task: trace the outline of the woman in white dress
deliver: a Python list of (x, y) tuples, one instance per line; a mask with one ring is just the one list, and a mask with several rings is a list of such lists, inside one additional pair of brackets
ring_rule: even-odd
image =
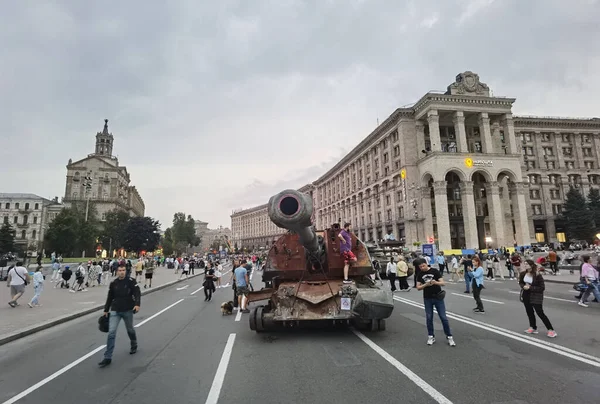
[(216, 283), (216, 287), (219, 288), (221, 287), (221, 280), (223, 273), (222, 274), (223, 268), (220, 262), (221, 261), (217, 261), (216, 272), (215, 270)]

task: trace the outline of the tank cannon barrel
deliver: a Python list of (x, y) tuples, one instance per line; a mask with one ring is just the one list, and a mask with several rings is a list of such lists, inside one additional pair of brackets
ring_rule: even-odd
[(295, 190), (287, 189), (271, 197), (268, 204), (268, 210), (269, 216), (272, 222), (279, 227), (290, 230), (296, 233), (302, 246), (310, 253), (314, 253), (318, 252), (320, 248), (317, 236), (312, 226), (311, 219), (313, 208), (312, 198), (308, 195), (302, 193)]

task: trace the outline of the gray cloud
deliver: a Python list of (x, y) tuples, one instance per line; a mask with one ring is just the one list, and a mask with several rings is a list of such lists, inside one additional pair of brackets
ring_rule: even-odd
[(266, 201), (280, 187), (297, 187), (319, 176), (339, 158), (339, 149), (350, 150), (397, 107), (415, 101), (430, 89), (444, 90), (459, 71), (474, 70), (496, 95), (516, 96), (515, 113), (551, 115), (597, 116), (600, 61), (600, 2), (588, 0), (566, 2), (559, 0), (470, 0), (436, 1), (338, 0), (222, 1), (206, 6), (194, 1), (119, 2), (39, 1), (34, 8), (22, 2), (7, 2), (0, 17), (0, 119), (2, 123), (0, 157), (4, 163), (0, 180), (0, 189), (5, 192), (34, 192), (48, 197), (64, 193), (65, 164), (69, 158), (79, 158), (93, 151), (94, 135), (102, 126), (102, 119), (109, 118), (116, 152), (146, 201), (147, 213), (169, 224), (174, 211), (183, 210), (214, 225), (228, 225), (230, 210)]

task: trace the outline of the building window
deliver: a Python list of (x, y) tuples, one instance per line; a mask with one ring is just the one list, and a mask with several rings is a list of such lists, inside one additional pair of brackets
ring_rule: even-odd
[(593, 169), (594, 167), (594, 163), (591, 161), (585, 161), (585, 168), (588, 169)]
[(586, 135), (582, 135), (582, 143), (590, 143), (590, 139), (589, 135), (585, 134)]
[(541, 205), (532, 205), (533, 214), (536, 215), (540, 215), (542, 214), (542, 210)]
[(530, 189), (530, 199), (540, 199), (540, 191), (536, 189), (532, 189), (531, 191)]
[(552, 208), (553, 215), (559, 215), (562, 213), (562, 209), (563, 205), (561, 204), (554, 204), (553, 203)]
[(404, 218), (404, 208), (403, 206), (399, 206), (398, 209), (398, 214), (399, 218)]
[(17, 224), (18, 222), (18, 216), (14, 216), (13, 219), (13, 224)]
[(34, 206), (34, 209), (37, 210), (39, 209), (39, 205), (37, 202)]
[(553, 156), (553, 148), (551, 147), (543, 147), (543, 154), (546, 156)]
[(382, 220), (382, 216), (381, 212), (378, 212), (377, 214), (377, 218), (378, 222), (381, 222)]
[(572, 156), (572, 148), (570, 147), (565, 147), (561, 150), (563, 150), (563, 154), (566, 156)]
[(523, 136), (524, 141), (527, 142), (531, 142), (531, 134), (529, 133), (524, 133)]
[(387, 212), (387, 219), (388, 221), (392, 220), (392, 213), (391, 209), (388, 209)]
[(565, 142), (570, 142), (570, 134), (562, 134), (562, 141)]
[(5, 205), (5, 209), (10, 209), (10, 203), (6, 203)]
[(527, 161), (526, 163), (526, 167), (529, 169), (535, 169), (536, 167), (535, 161)]
[(78, 193), (76, 192), (75, 192), (72, 194), (72, 198), (75, 199), (79, 198), (78, 197)]
[(546, 168), (549, 169), (554, 169), (556, 168), (555, 163), (554, 161), (546, 161)]
[(391, 203), (391, 199), (390, 195), (386, 195), (386, 205), (390, 205)]
[(574, 169), (574, 161), (565, 161), (565, 167), (568, 169)]
[(15, 209), (19, 209), (20, 205), (19, 203), (15, 203)]
[(533, 156), (534, 155), (533, 148), (534, 147), (523, 147), (524, 154), (529, 156)]
[(3, 224), (4, 222), (4, 224), (8, 224), (9, 223), (9, 219), (8, 216), (4, 216)]
[(550, 191), (550, 195), (552, 199), (560, 199), (560, 191), (557, 189), (551, 189)]
[(21, 239), (26, 239), (26, 230), (22, 230), (21, 235)]
[(550, 134), (548, 133), (541, 133), (540, 137), (543, 142), (549, 142), (550, 140)]
[(29, 203), (25, 203), (25, 210), (29, 210), (30, 206), (30, 204)]
[(23, 218), (23, 223), (24, 225), (28, 224), (28, 215), (24, 215)]
[(592, 157), (592, 149), (590, 148), (583, 148), (582, 150), (584, 158), (585, 157)]
[(385, 154), (384, 152), (383, 158), (383, 162), (386, 163), (388, 162), (389, 158), (389, 156), (387, 152)]
[(36, 238), (37, 233), (36, 230), (33, 230), (32, 233), (32, 239), (35, 240)]

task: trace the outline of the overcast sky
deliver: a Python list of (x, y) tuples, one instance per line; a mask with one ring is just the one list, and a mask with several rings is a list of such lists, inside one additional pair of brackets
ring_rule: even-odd
[(81, 158), (94, 151), (95, 135), (108, 117), (116, 154), (146, 202), (146, 214), (160, 219), (165, 230), (177, 210), (208, 222), (210, 227), (229, 226), (232, 209), (256, 206), (284, 187), (298, 187), (315, 180), (374, 129), (378, 118), (382, 121), (398, 107), (415, 102), (429, 90), (445, 90), (459, 72), (474, 70), (495, 94), (517, 98), (513, 113), (566, 116), (600, 116), (600, 2), (595, 0), (402, 0), (142, 1), (3, 1), (0, 17), (0, 192), (28, 192), (47, 197), (64, 196), (67, 160)]

